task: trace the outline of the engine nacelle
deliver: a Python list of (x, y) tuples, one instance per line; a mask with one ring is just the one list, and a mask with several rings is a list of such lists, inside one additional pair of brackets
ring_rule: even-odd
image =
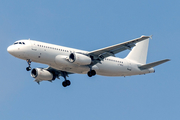
[(69, 62), (74, 63), (80, 65), (87, 65), (91, 64), (91, 58), (82, 54), (75, 53), (71, 53), (69, 56)]
[(68, 56), (61, 55), (57, 55), (55, 58), (55, 63), (60, 66), (70, 66), (71, 64), (68, 59)]
[(53, 74), (50, 72), (42, 68), (34, 68), (33, 70), (32, 68), (31, 75), (31, 76), (37, 80), (53, 80)]

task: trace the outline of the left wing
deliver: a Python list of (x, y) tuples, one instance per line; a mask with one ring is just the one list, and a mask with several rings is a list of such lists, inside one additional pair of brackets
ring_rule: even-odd
[(104, 48), (92, 51), (88, 53), (88, 55), (93, 57), (96, 62), (96, 64), (98, 60), (99, 62), (105, 58), (109, 56), (114, 56), (115, 54), (123, 51), (128, 49), (132, 50), (130, 49), (135, 46), (135, 44), (144, 40), (151, 38), (153, 36), (142, 36), (139, 38), (135, 39), (125, 42), (111, 46)]

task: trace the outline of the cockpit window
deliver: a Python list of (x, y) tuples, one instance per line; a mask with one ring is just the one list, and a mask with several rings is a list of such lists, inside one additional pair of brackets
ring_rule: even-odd
[(23, 42), (15, 42), (14, 45), (18, 44), (22, 44), (25, 45), (25, 43)]

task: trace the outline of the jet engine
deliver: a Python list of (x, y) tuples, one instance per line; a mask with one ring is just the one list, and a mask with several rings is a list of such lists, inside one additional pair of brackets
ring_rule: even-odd
[(32, 77), (38, 80), (53, 80), (53, 78), (54, 78), (52, 73), (42, 68), (34, 68), (33, 70), (32, 68), (31, 75)]
[(74, 63), (80, 65), (87, 65), (91, 64), (91, 58), (85, 55), (76, 53), (71, 53), (69, 56), (69, 62)]

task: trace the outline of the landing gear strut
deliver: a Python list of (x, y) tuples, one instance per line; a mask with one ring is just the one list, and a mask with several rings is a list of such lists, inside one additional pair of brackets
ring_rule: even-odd
[(63, 77), (64, 77), (65, 81), (62, 82), (63, 87), (66, 87), (70, 85), (72, 83), (70, 81), (65, 78), (68, 76), (67, 72), (61, 72)]
[(96, 75), (96, 71), (95, 70), (91, 70), (86, 74), (90, 77), (95, 76)]
[(28, 67), (25, 69), (28, 71), (32, 70), (31, 69), (30, 65), (31, 67), (31, 60), (29, 59), (26, 60), (28, 64)]

